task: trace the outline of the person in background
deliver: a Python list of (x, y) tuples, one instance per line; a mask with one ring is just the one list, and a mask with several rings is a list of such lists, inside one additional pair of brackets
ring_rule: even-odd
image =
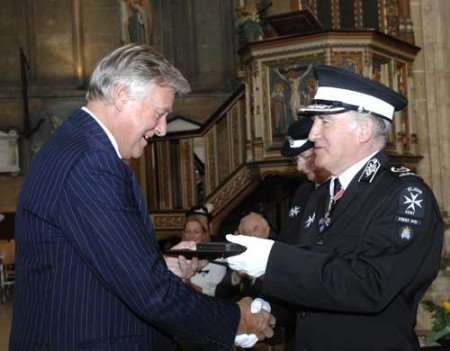
[(251, 211), (251, 212), (241, 218), (237, 231), (234, 233), (240, 233), (246, 235), (253, 236), (261, 238), (268, 238), (270, 234), (271, 230), (270, 226), (266, 218), (260, 213)]
[[(210, 220), (213, 207), (210, 203), (205, 206), (192, 208), (188, 213), (182, 237), (182, 241), (192, 241), (196, 243), (203, 242), (207, 242), (211, 241), (210, 224)], [(221, 282), (225, 275), (227, 270), (226, 266), (216, 262), (212, 261), (208, 263), (191, 278), (184, 280), (190, 284), (190, 286), (199, 291), (210, 296), (215, 296), (216, 286)]]
[[(217, 288), (217, 292), (218, 296), (234, 299), (236, 301), (245, 296), (255, 297), (259, 297), (261, 293), (261, 288), (258, 279), (251, 277), (246, 274), (242, 274), (237, 271), (228, 269), (227, 274)], [(251, 211), (240, 219), (239, 225), (234, 234), (239, 234), (261, 238), (265, 239), (269, 238), (271, 230), (269, 223), (263, 214), (254, 211)]]
[(289, 126), (286, 140), (280, 152), (283, 156), (292, 158), (296, 164), (296, 168), (298, 172), (306, 177), (306, 181), (302, 182), (297, 189), (292, 201), (291, 207), (288, 214), (286, 226), (280, 232), (277, 239), (286, 243), (296, 244), (299, 240), (300, 224), (308, 200), (312, 192), (321, 184), (330, 178), (330, 174), (327, 170), (315, 165), (314, 143), (307, 139), (313, 123), (312, 117), (299, 115), (299, 119)]
[(296, 350), (332, 350), (349, 351), (372, 350), (380, 351), (395, 350), (419, 351), (420, 347), (415, 331), (417, 306), (439, 271), (443, 238), (443, 225), (438, 205), (431, 190), (422, 179), (405, 167), (392, 166), (384, 150), (395, 112), (403, 109), (407, 103), (406, 98), (386, 86), (349, 71), (329, 66), (317, 66), (315, 71), (318, 82), (318, 88), (312, 104), (301, 111), (315, 116), (309, 139), (314, 142), (315, 164), (330, 171), (332, 177), (311, 194), (299, 226), (299, 243), (295, 246), (270, 240), (245, 236), (227, 235), (227, 239), (248, 247), (244, 253), (227, 259), (230, 267), (256, 277), (263, 276), (263, 293), (299, 306), (296, 329)]
[(178, 337), (186, 337), (217, 350), (230, 350), (235, 342), (249, 335), (256, 339), (271, 336), (274, 321), (267, 311), (251, 312), (251, 299), (243, 299), (236, 304), (209, 297), (190, 288), (170, 271), (160, 251), (140, 186), (126, 160), (141, 157), (151, 138), (165, 135), (167, 115), (172, 111), (175, 95), (189, 92), (190, 86), (181, 73), (164, 58), (145, 45), (130, 44), (116, 49), (99, 62), (91, 76), (86, 97), (87, 104), (67, 118), (33, 159), (22, 188), (16, 211), (16, 288), (9, 350), (18, 351), (39, 350), (174, 350)]

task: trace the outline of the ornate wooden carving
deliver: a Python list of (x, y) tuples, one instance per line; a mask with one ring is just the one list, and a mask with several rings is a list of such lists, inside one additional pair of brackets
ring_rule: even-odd
[(193, 161), (194, 154), (193, 145), (192, 139), (188, 139), (184, 140), (180, 140), (179, 146), (180, 150), (180, 168), (182, 195), (182, 207), (187, 208), (191, 207), (196, 203), (195, 198), (195, 175)]
[(172, 209), (172, 200), (171, 173), (170, 164), (171, 166), (170, 157), (170, 145), (169, 141), (164, 141), (157, 144), (156, 151), (158, 159), (158, 172), (159, 194), (159, 198), (158, 209)]
[[(317, 62), (344, 67), (393, 87), (406, 95), (413, 90), (408, 84), (409, 66), (419, 49), (405, 42), (377, 32), (331, 32), (273, 38), (250, 44), (242, 53), (242, 66), (246, 72), (243, 76), (245, 81), (245, 99), (236, 97), (230, 100), (229, 105), (222, 108), (199, 132), (178, 135), (180, 166), (179, 174), (168, 168), (171, 162), (169, 142), (178, 138), (174, 136), (168, 136), (156, 146), (155, 158), (147, 161), (157, 170), (158, 196), (157, 209), (166, 211), (170, 216), (165, 219), (161, 212), (155, 228), (166, 230), (171, 225), (175, 226), (171, 194), (173, 187), (168, 179), (182, 179), (182, 208), (196, 200), (194, 193), (189, 188), (195, 188), (194, 173), (191, 161), (193, 151), (192, 140), (197, 137), (204, 148), (205, 178), (205, 200), (215, 204), (215, 222), (220, 222), (253, 188), (264, 176), (276, 174), (292, 174), (293, 167), (287, 164), (278, 151), (282, 140), (275, 144), (270, 109), (270, 100), (272, 96), (271, 79), (275, 76), (270, 72), (274, 67), (293, 66), (301, 70), (298, 66), (308, 61), (306, 65)], [(407, 110), (398, 116), (388, 151), (393, 157), (413, 167), (421, 157), (415, 153), (415, 130)], [(301, 91), (305, 104), (309, 103), (309, 98), (314, 94), (315, 80), (305, 75)]]
[(206, 165), (205, 163), (206, 181), (205, 188), (207, 197), (216, 187), (218, 183), (217, 172), (217, 164), (216, 133), (215, 126), (206, 134), (205, 139), (205, 145)]
[(153, 223), (158, 230), (180, 230), (184, 227), (185, 219), (185, 213), (183, 212), (181, 213), (151, 213), (151, 218)]
[(334, 66), (345, 68), (359, 74), (362, 74), (364, 65), (363, 62), (363, 53), (361, 50), (357, 50), (353, 49), (355, 51), (341, 51), (337, 49), (332, 49), (333, 51), (331, 64)]

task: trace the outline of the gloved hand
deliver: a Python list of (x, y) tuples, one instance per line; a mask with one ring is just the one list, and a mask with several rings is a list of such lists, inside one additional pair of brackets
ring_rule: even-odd
[[(235, 337), (235, 345), (242, 348), (250, 348), (254, 346), (258, 340), (257, 334), (240, 334)], [(271, 312), (271, 308), (270, 304), (266, 301), (260, 298), (257, 298), (252, 301), (251, 306), (251, 313), (257, 313), (261, 311), (261, 308), (269, 313)], [(275, 320), (273, 320), (273, 325), (274, 327)]]
[(229, 241), (245, 246), (248, 249), (243, 253), (239, 255), (228, 257), (226, 260), (230, 268), (237, 271), (245, 273), (255, 278), (257, 278), (265, 274), (267, 264), (269, 255), (274, 242), (273, 240), (247, 236), (245, 235), (236, 235), (228, 234), (225, 238)]
[(235, 345), (242, 348), (250, 348), (254, 346), (258, 340), (257, 336), (254, 334), (240, 334), (235, 337)]

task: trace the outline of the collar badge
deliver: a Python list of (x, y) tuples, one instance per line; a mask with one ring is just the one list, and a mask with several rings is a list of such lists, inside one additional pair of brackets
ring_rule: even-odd
[(379, 160), (376, 158), (372, 158), (374, 159), (369, 160), (360, 176), (357, 182), (362, 182), (360, 181), (371, 183), (380, 168), (381, 164)]

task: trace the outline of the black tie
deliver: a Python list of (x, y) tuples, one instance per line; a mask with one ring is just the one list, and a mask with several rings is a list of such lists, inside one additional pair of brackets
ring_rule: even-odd
[(333, 195), (334, 203), (333, 205), (339, 200), (343, 193), (341, 184), (339, 180), (339, 178), (334, 178), (334, 190)]
[(319, 231), (321, 232), (325, 230), (329, 225), (330, 227), (332, 217), (332, 213), (335, 207), (336, 202), (342, 197), (344, 191), (338, 178), (332, 178), (329, 185), (329, 195), (327, 198), (328, 200), (325, 209), (325, 213), (323, 218), (319, 222)]

